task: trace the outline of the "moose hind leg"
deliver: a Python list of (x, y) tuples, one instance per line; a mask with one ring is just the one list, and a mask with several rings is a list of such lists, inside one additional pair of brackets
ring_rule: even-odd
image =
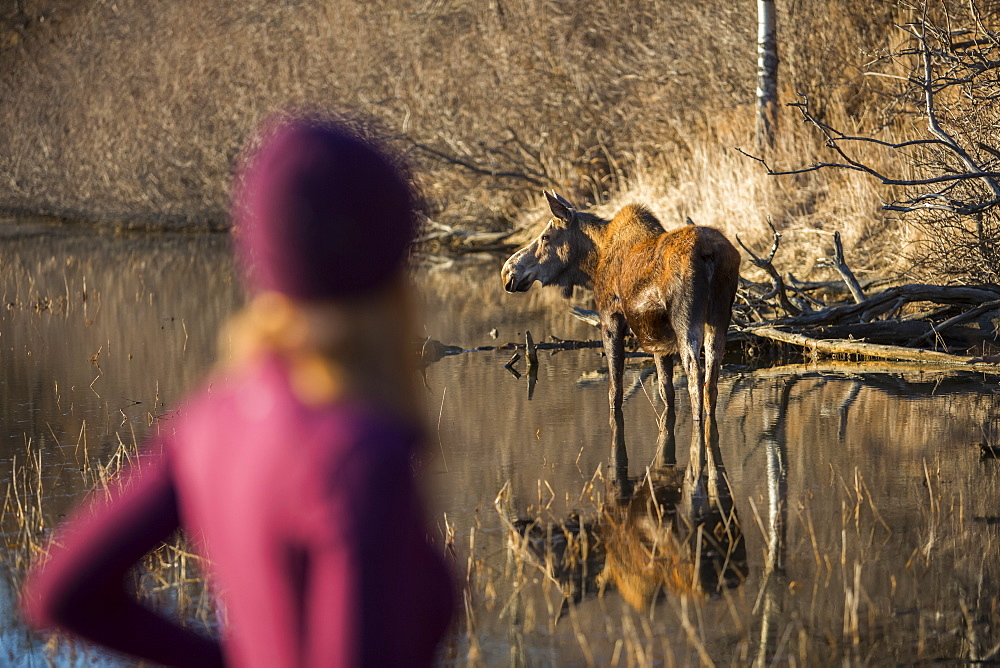
[(688, 381), (688, 389), (691, 405), (692, 420), (701, 421), (704, 411), (704, 399), (703, 388), (705, 381), (705, 374), (702, 364), (701, 358), (703, 339), (703, 332), (698, 328), (689, 328), (687, 338), (680, 343), (681, 358)]
[(707, 328), (705, 347), (705, 366), (706, 374), (704, 390), (706, 409), (710, 417), (714, 418), (718, 395), (718, 382), (720, 374), (722, 359), (726, 344), (726, 336), (728, 327), (719, 327), (710, 324)]

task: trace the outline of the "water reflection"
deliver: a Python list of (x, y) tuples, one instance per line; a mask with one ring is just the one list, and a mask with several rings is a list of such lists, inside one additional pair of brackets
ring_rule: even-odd
[[(430, 448), (415, 464), (421, 471), (443, 538), (451, 535), (469, 607), (449, 644), (449, 662), (506, 665), (518, 656), (531, 665), (753, 663), (914, 663), (934, 660), (996, 662), (1000, 635), (1000, 459), (981, 460), (979, 443), (1000, 444), (1000, 377), (899, 365), (815, 364), (752, 371), (730, 365), (723, 369), (715, 433), (696, 434), (679, 373), (676, 416), (663, 416), (650, 363), (631, 359), (626, 367), (624, 418), (628, 425), (631, 470), (608, 461), (606, 365), (599, 349), (539, 349), (531, 386), (522, 360), (517, 378), (504, 368), (513, 353), (497, 346), (524, 342), (527, 329), (537, 342), (597, 339), (596, 330), (572, 317), (557, 291), (539, 290), (512, 299), (496, 285), (497, 258), (416, 275), (425, 300), (426, 336), (467, 352), (441, 357), (426, 368)], [(28, 505), (51, 526), (121, 446), (167, 424), (180, 394), (214, 362), (218, 324), (240, 304), (225, 237), (190, 235), (123, 236), (45, 235), (5, 238), (0, 255), (0, 360), (0, 474), (9, 506)], [(34, 657), (44, 642), (21, 629), (4, 603), (2, 647)], [(6, 523), (3, 568), (17, 581), (19, 534)], [(528, 518), (519, 526), (526, 563), (510, 558), (508, 518)], [(491, 510), (500, 489), (502, 515)], [(23, 474), (28, 457), (40, 470)]]
[(584, 595), (602, 593), (609, 586), (635, 609), (642, 612), (665, 594), (718, 596), (723, 589), (740, 586), (747, 574), (747, 558), (742, 528), (734, 506), (719, 445), (719, 432), (713, 419), (703, 429), (700, 421), (691, 432), (690, 453), (687, 466), (677, 466), (674, 411), (666, 411), (660, 423), (659, 448), (655, 459), (642, 476), (629, 478), (626, 461), (613, 460), (606, 499), (589, 518), (574, 513), (554, 523), (541, 517), (521, 518), (514, 522), (511, 548), (516, 554), (525, 551), (561, 588), (565, 597), (563, 606), (580, 602)]
[(674, 411), (666, 410), (660, 425), (657, 456), (644, 475), (636, 481), (630, 480), (622, 472), (612, 481), (628, 481), (615, 484), (618, 492), (609, 498), (615, 507), (606, 514), (607, 549), (606, 578), (635, 609), (646, 609), (661, 589), (676, 594), (702, 592), (717, 596), (723, 588), (733, 588), (742, 583), (747, 574), (747, 560), (742, 528), (734, 506), (719, 445), (719, 432), (714, 420), (696, 423), (692, 429), (688, 465), (684, 467), (677, 465)]
[[(759, 438), (765, 449), (767, 482), (766, 550), (760, 586), (753, 612), (754, 616), (759, 618), (759, 641), (754, 666), (769, 665), (774, 657), (781, 630), (780, 622), (784, 612), (789, 583), (785, 569), (787, 542), (787, 463), (784, 427), (791, 392), (796, 376), (780, 378), (770, 392), (776, 398), (766, 403), (764, 412), (765, 426)], [(854, 383), (848, 393), (848, 399), (841, 404), (841, 428), (839, 432), (843, 434), (845, 407), (855, 399), (860, 389), (860, 383)]]

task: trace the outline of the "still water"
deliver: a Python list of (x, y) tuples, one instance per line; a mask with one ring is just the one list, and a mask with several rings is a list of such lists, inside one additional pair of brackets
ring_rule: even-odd
[[(981, 458), (980, 442), (1000, 443), (999, 376), (826, 362), (754, 369), (732, 356), (724, 368), (715, 438), (693, 427), (682, 391), (673, 429), (661, 433), (656, 420), (662, 410), (646, 360), (632, 359), (626, 371), (628, 471), (608, 469), (607, 389), (600, 349), (541, 350), (534, 374), (503, 344), (533, 340), (594, 340), (597, 331), (572, 317), (556, 290), (506, 295), (497, 276), (502, 257), (423, 264), (416, 271), (428, 337), (464, 350), (426, 368), (427, 417), (432, 439), (418, 466), (426, 486), (435, 542), (450, 553), (466, 599), (442, 658), (446, 664), (509, 665), (885, 664), (998, 660), (1000, 644), (1000, 461)], [(3, 571), (0, 586), (0, 665), (43, 665), (49, 655), (60, 665), (127, 664), (100, 652), (35, 636), (20, 625), (13, 601), (31, 547), (124, 451), (158, 425), (214, 362), (219, 326), (241, 301), (225, 235), (100, 235), (25, 223), (0, 231), (0, 416), (0, 474), (5, 490)], [(211, 623), (198, 587), (169, 597), (193, 623)], [(707, 439), (714, 459), (700, 467), (688, 454)]]

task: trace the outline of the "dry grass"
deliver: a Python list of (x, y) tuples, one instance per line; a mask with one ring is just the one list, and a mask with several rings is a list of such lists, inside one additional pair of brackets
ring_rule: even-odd
[[(118, 440), (118, 448), (107, 458), (101, 461), (91, 458), (87, 442), (87, 426), (84, 422), (76, 445), (58, 449), (72, 451), (73, 464), (44, 461), (46, 448), (29, 440), (24, 443), (24, 455), (12, 457), (6, 496), (0, 514), (0, 537), (4, 554), (0, 568), (12, 591), (19, 591), (31, 564), (44, 561), (53, 530), (59, 522), (65, 499), (55, 490), (75, 485), (82, 489), (94, 488), (93, 494), (100, 494), (120, 476), (126, 467), (141, 466), (137, 443)], [(217, 627), (215, 608), (202, 572), (202, 559), (191, 551), (184, 537), (179, 534), (148, 555), (134, 572), (134, 589), (141, 598), (160, 610), (168, 610), (184, 623), (212, 630)], [(88, 653), (87, 646), (56, 633), (44, 645), (50, 659)], [(56, 474), (59, 484), (53, 478), (53, 466), (62, 473)]]
[[(767, 215), (803, 247), (786, 258), (804, 273), (827, 244), (807, 229), (842, 230), (855, 265), (884, 268), (902, 242), (892, 223), (878, 214), (879, 192), (861, 179), (832, 174), (777, 183), (732, 149), (751, 143), (755, 60), (753, 13), (727, 3), (534, 0), (372, 2), (301, 0), (291, 3), (221, 1), (209, 7), (191, 0), (154, 6), (136, 1), (71, 3), (60, 0), (23, 0), (24, 11), (5, 11), (0, 56), (10, 65), (0, 77), (6, 112), (0, 125), (0, 204), (5, 208), (132, 223), (225, 224), (228, 180), (237, 154), (254, 126), (272, 111), (290, 106), (327, 108), (373, 117), (415, 165), (432, 214), (479, 229), (498, 229), (532, 220), (541, 187), (556, 188), (581, 206), (635, 197), (649, 200), (669, 224), (689, 215), (699, 223), (717, 224), (751, 239), (763, 239)], [(784, 35), (811, 35), (782, 43), (783, 102), (809, 91), (826, 117), (853, 125), (871, 121), (873, 99), (857, 76), (869, 53), (885, 43), (895, 7), (875, 0), (806, 0), (778, 17)], [(786, 117), (778, 155), (796, 163), (811, 159), (818, 143)]]

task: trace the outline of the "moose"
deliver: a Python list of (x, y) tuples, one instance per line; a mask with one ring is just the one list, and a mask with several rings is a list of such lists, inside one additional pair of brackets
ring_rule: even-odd
[(609, 371), (609, 396), (613, 454), (627, 462), (622, 409), (625, 334), (630, 330), (642, 348), (654, 356), (660, 394), (670, 415), (674, 412), (673, 355), (678, 352), (687, 378), (693, 420), (699, 423), (706, 412), (713, 419), (717, 400), (717, 383), (739, 277), (740, 253), (721, 232), (711, 227), (688, 225), (668, 232), (647, 208), (633, 203), (622, 208), (609, 220), (578, 210), (561, 195), (544, 192), (553, 216), (536, 239), (514, 253), (504, 264), (501, 274), (506, 292), (527, 292), (536, 280), (544, 286), (561, 286), (565, 297), (571, 297), (574, 285), (593, 289)]

